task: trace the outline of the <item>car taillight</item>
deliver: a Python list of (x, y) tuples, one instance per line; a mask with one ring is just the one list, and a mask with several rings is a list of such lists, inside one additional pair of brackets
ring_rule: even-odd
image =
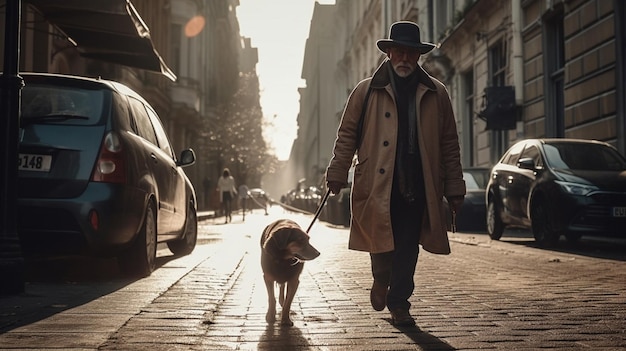
[(88, 218), (91, 225), (93, 229), (97, 231), (99, 228), (99, 218), (98, 214), (95, 210), (91, 210), (89, 213)]
[(92, 174), (92, 181), (97, 182), (120, 183), (126, 183), (126, 170), (125, 159), (122, 150), (122, 145), (118, 135), (113, 132), (109, 132), (105, 137), (102, 144), (95, 167)]

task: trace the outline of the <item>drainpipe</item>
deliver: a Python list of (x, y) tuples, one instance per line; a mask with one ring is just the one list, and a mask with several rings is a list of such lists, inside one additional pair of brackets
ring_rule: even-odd
[(626, 6), (623, 2), (623, 0), (614, 0), (614, 13), (616, 17), (615, 24), (621, 24), (621, 28), (616, 28), (616, 66), (617, 74), (616, 87), (617, 97), (616, 101), (617, 131), (617, 147), (622, 154), (626, 154), (626, 82), (626, 71), (624, 67), (624, 63), (626, 56)]
[[(522, 35), (521, 31), (522, 19), (522, 13), (521, 0), (511, 0), (512, 16), (512, 57), (513, 77), (513, 81), (515, 93), (515, 98), (516, 106), (522, 107), (524, 100), (523, 91), (524, 87), (523, 64)], [(520, 139), (524, 137), (524, 125), (523, 121), (518, 121), (516, 125), (517, 139)]]

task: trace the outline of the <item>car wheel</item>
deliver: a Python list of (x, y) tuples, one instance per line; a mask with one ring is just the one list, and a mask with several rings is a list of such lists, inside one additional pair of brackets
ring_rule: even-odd
[(491, 239), (495, 240), (499, 240), (501, 238), (504, 231), (504, 225), (496, 209), (495, 203), (491, 199), (488, 203), (487, 212), (487, 216), (486, 220), (487, 224), (487, 230), (489, 235)]
[(196, 245), (197, 241), (197, 226), (198, 226), (196, 210), (191, 205), (187, 212), (187, 219), (186, 219), (184, 236), (182, 239), (168, 242), (167, 245), (171, 252), (177, 255), (187, 255), (191, 253), (194, 249)]
[(582, 234), (580, 233), (566, 233), (565, 236), (568, 242), (570, 242), (574, 243), (580, 240), (582, 236)]
[(156, 219), (154, 207), (151, 203), (147, 208), (143, 224), (138, 236), (135, 239), (131, 247), (122, 253), (118, 258), (120, 268), (124, 274), (135, 277), (144, 277), (148, 276), (154, 271), (156, 264), (156, 249), (157, 245), (156, 238), (157, 234)]
[(543, 247), (552, 247), (556, 245), (559, 239), (560, 235), (552, 226), (548, 213), (548, 209), (543, 200), (536, 200), (531, 209), (531, 220), (533, 235), (538, 244)]

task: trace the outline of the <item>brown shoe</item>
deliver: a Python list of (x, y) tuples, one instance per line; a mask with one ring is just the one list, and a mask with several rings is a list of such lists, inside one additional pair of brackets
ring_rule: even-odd
[(391, 312), (392, 325), (400, 327), (412, 327), (416, 325), (415, 321), (410, 314), (408, 310), (402, 309), (394, 309)]
[(386, 306), (386, 299), (388, 290), (387, 286), (374, 281), (370, 293), (370, 301), (373, 308), (377, 311), (382, 311)]

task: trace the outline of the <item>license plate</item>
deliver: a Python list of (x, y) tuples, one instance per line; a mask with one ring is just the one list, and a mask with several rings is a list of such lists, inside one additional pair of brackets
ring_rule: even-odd
[(613, 217), (626, 217), (626, 207), (613, 207), (612, 212)]
[(18, 163), (18, 170), (25, 171), (30, 171), (49, 172), (51, 167), (52, 157), (51, 155), (24, 154), (20, 153)]

